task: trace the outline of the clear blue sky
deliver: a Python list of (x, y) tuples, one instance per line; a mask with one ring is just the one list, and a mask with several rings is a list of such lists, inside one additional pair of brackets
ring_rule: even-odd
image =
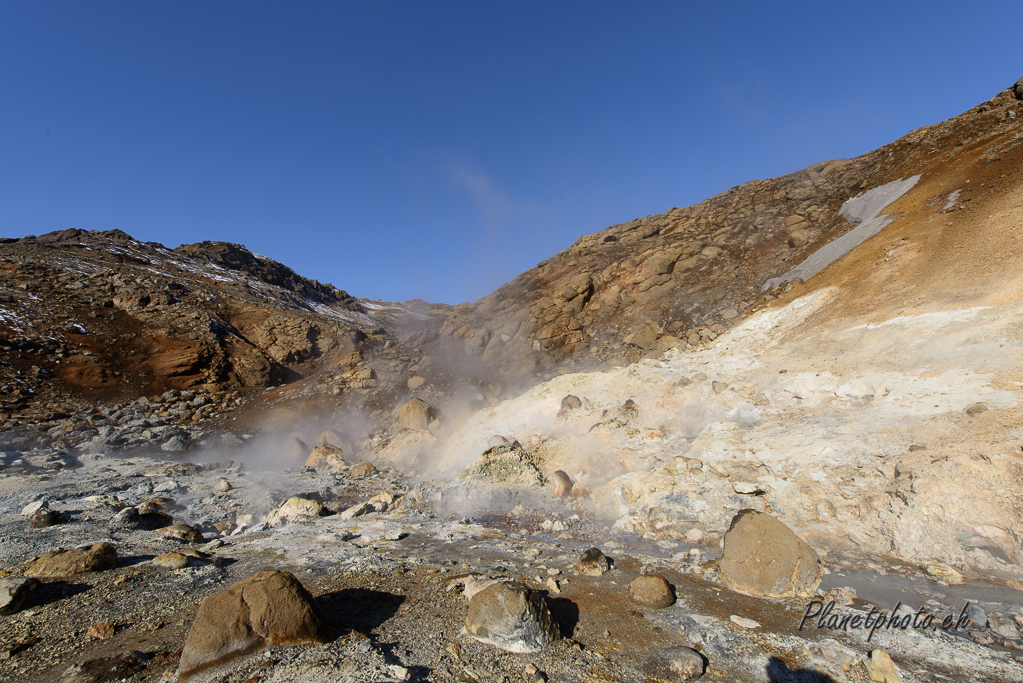
[(170, 246), (209, 239), (236, 242), (358, 296), (395, 300), (419, 298), (450, 303), (477, 299), (586, 234), (636, 217), (688, 205), (748, 180), (783, 175), (824, 159), (858, 156), (915, 128), (955, 116), (1023, 77), (1023, 2), (640, 2), (154, 2), (0, 0), (0, 236), (14, 237), (68, 228), (115, 229)]

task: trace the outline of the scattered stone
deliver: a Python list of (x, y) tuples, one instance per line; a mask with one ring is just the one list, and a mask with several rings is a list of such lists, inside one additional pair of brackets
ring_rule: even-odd
[(675, 645), (652, 651), (645, 660), (642, 666), (642, 670), (647, 680), (653, 683), (673, 683), (697, 680), (703, 675), (706, 663), (704, 657), (697, 651), (684, 645)]
[(753, 629), (760, 628), (761, 624), (755, 620), (735, 615), (730, 615), (729, 619), (734, 623), (746, 629)]
[(666, 608), (674, 603), (675, 597), (671, 587), (667, 580), (662, 575), (647, 575), (636, 577), (630, 584), (629, 590), (631, 599), (638, 604), (657, 609)]
[(894, 664), (889, 655), (883, 649), (876, 649), (871, 652), (870, 658), (866, 663), (866, 667), (871, 680), (880, 683), (901, 683), (900, 679)]
[(172, 552), (159, 555), (152, 559), (151, 563), (158, 566), (170, 569), (181, 569), (189, 567), (191, 563), (189, 557), (179, 552)]
[(267, 516), (266, 522), (269, 527), (279, 527), (284, 525), (311, 521), (316, 519), (324, 514), (324, 508), (319, 502), (297, 496), (293, 496), (282, 503)]
[(694, 544), (699, 544), (704, 540), (705, 536), (704, 532), (698, 528), (691, 528), (686, 534), (685, 539), (687, 543)]
[(477, 640), (511, 652), (528, 653), (541, 651), (560, 636), (559, 628), (552, 616), (544, 598), (540, 592), (534, 591), (517, 581), (502, 581), (491, 585), (475, 594), (470, 601), (465, 624), (466, 633)]
[(855, 589), (851, 587), (838, 587), (830, 590), (824, 593), (823, 599), (825, 602), (834, 601), (836, 605), (849, 606), (853, 604), (857, 596)]
[(58, 513), (46, 507), (41, 507), (28, 517), (28, 522), (30, 526), (37, 528), (49, 527), (57, 524), (61, 521)]
[(600, 576), (610, 570), (610, 563), (607, 557), (598, 549), (594, 547), (585, 551), (579, 559), (577, 563), (577, 568), (580, 573), (589, 576)]
[(947, 584), (958, 584), (963, 582), (964, 578), (960, 572), (944, 563), (935, 561), (924, 566), (924, 572), (930, 577), (940, 582)]
[(578, 482), (572, 484), (571, 495), (576, 498), (585, 498), (590, 496), (591, 492), (590, 488), (583, 484)]
[(973, 640), (982, 645), (992, 645), (996, 640), (988, 633), (981, 631), (970, 631), (969, 634)]
[[(1020, 639), (1020, 631), (1010, 618), (1001, 615), (993, 614), (988, 617), (988, 626), (992, 632), (1001, 637), (1011, 640), (1016, 640)], [(2, 592), (0, 592), (0, 598), (2, 598)]]
[(488, 441), (488, 448), (491, 448), (502, 445), (510, 441), (505, 437), (500, 435), (493, 435)]
[(741, 593), (767, 597), (813, 597), (823, 577), (823, 569), (815, 551), (781, 522), (770, 515), (746, 508), (735, 515), (724, 537), (724, 551), (718, 562), (719, 575), (727, 585)]
[(226, 493), (230, 491), (234, 488), (231, 483), (227, 480), (220, 480), (215, 487), (215, 491), (219, 493)]
[(763, 489), (757, 484), (749, 482), (737, 481), (732, 483), (732, 487), (735, 492), (744, 495), (755, 495), (764, 493)]
[(555, 470), (550, 477), (550, 487), (553, 494), (558, 497), (565, 497), (571, 494), (573, 483), (568, 474), (561, 470)]
[(100, 622), (92, 625), (86, 630), (85, 638), (94, 639), (107, 640), (113, 637), (115, 631), (114, 626), (111, 622)]
[(184, 452), (188, 450), (188, 445), (178, 436), (173, 436), (161, 445), (161, 450), (168, 452)]
[(424, 384), (426, 379), (420, 376), (414, 376), (407, 381), (407, 386), (409, 390), (414, 390), (418, 388)]
[(354, 477), (365, 477), (378, 472), (377, 468), (367, 460), (361, 459), (351, 467), (349, 474)]
[(728, 385), (722, 382), (716, 380), (712, 382), (712, 387), (713, 391), (717, 394), (721, 394), (728, 389)]
[(330, 444), (322, 444), (315, 447), (309, 455), (304, 464), (308, 467), (318, 468), (341, 469), (346, 468), (346, 463), (343, 458), (343, 452), (341, 448)]
[(180, 679), (247, 653), (254, 652), (268, 644), (274, 646), (307, 643), (323, 643), (327, 640), (322, 618), (314, 599), (294, 576), (286, 572), (269, 570), (259, 572), (230, 586), (227, 590), (210, 596), (200, 604), (180, 658), (178, 673)]
[(56, 549), (43, 554), (39, 559), (35, 561), (25, 573), (26, 577), (52, 577), (67, 576), (110, 569), (116, 565), (118, 557), (115, 548), (108, 543), (99, 543), (89, 546), (85, 546), (72, 550)]
[(201, 532), (191, 526), (186, 524), (179, 523), (170, 526), (157, 529), (158, 533), (187, 542), (192, 542), (199, 543), (205, 540)]
[(988, 624), (988, 618), (984, 610), (977, 603), (970, 603), (967, 610), (969, 616), (972, 623), (973, 623), (981, 628), (986, 628)]
[(966, 411), (967, 415), (972, 417), (987, 411), (989, 409), (985, 403), (976, 403), (967, 408)]
[(562, 400), (560, 406), (562, 410), (567, 411), (581, 408), (582, 404), (581, 400), (579, 397), (572, 395), (567, 395)]
[(30, 517), (41, 509), (48, 509), (48, 502), (44, 500), (39, 500), (28, 504), (22, 509), (21, 514), (26, 517)]
[(429, 403), (418, 398), (414, 398), (401, 406), (398, 411), (398, 421), (399, 425), (402, 429), (415, 430), (427, 430), (432, 418), (432, 408)]
[(0, 581), (0, 615), (6, 616), (20, 611), (40, 584), (38, 580), (31, 578), (24, 578), (2, 577)]
[(351, 506), (340, 513), (339, 517), (342, 519), (351, 519), (371, 512), (375, 512), (376, 508), (372, 504), (365, 502)]

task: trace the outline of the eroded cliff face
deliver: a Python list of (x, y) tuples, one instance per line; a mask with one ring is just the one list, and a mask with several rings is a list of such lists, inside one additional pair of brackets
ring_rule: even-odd
[[(792, 175), (745, 183), (691, 207), (676, 208), (591, 234), (475, 303), (458, 305), (441, 332), (497, 370), (508, 383), (522, 386), (564, 370), (590, 370), (658, 354), (681, 343), (695, 346), (708, 341), (764, 305), (784, 288), (786, 273), (819, 249), (855, 228), (840, 212), (842, 205), (857, 195), (899, 179), (921, 176), (928, 187), (940, 193), (925, 199), (942, 211), (970, 205), (983, 191), (950, 178), (1009, 167), (1023, 130), (1016, 92), (1010, 88), (988, 102), (948, 121), (915, 130), (897, 141), (855, 159), (822, 162)], [(761, 291), (771, 278), (783, 278), (767, 292)], [(950, 199), (954, 184), (961, 192)]]

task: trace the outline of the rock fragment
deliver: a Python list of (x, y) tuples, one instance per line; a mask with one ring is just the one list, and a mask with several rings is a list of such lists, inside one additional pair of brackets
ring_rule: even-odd
[(188, 556), (178, 552), (171, 552), (159, 555), (151, 560), (151, 564), (170, 569), (181, 569), (189, 567), (191, 562)]
[(23, 578), (5, 577), (0, 579), (0, 615), (6, 616), (20, 611), (40, 584), (38, 580), (31, 578)]
[(550, 487), (553, 494), (558, 497), (565, 497), (571, 494), (573, 485), (572, 481), (568, 474), (561, 470), (555, 470), (550, 477)]
[[(993, 614), (988, 617), (988, 625), (992, 632), (1003, 638), (1011, 640), (1016, 640), (1020, 639), (1020, 632), (1013, 620), (1001, 615)], [(0, 592), (0, 598), (2, 598), (2, 592)]]
[(205, 540), (202, 533), (190, 525), (180, 523), (157, 529), (157, 532), (169, 537), (188, 542), (194, 542), (199, 543)]
[(972, 417), (984, 412), (988, 411), (988, 406), (984, 403), (976, 403), (967, 408), (965, 412), (968, 416)]
[(268, 526), (273, 527), (283, 526), (288, 524), (312, 521), (323, 515), (325, 509), (319, 502), (297, 496), (293, 496), (282, 503), (267, 516), (266, 522)]
[(373, 464), (366, 460), (359, 460), (350, 469), (349, 474), (354, 477), (365, 477), (376, 473), (378, 470)]
[(770, 515), (746, 508), (736, 514), (724, 538), (724, 552), (718, 563), (719, 573), (725, 583), (738, 592), (767, 597), (802, 597), (814, 595), (823, 577), (823, 569), (815, 551), (781, 522)]
[(562, 410), (567, 411), (577, 409), (581, 407), (582, 403), (579, 397), (572, 395), (567, 395), (562, 400), (560, 406)]
[(947, 584), (957, 584), (962, 583), (964, 579), (961, 573), (947, 564), (941, 562), (935, 561), (924, 566), (924, 572), (930, 577), (940, 582)]
[(647, 575), (634, 578), (629, 587), (630, 597), (634, 602), (643, 606), (659, 609), (666, 608), (674, 603), (675, 597), (671, 587), (667, 580), (662, 575)]
[(491, 585), (474, 595), (470, 601), (465, 626), (466, 632), (475, 639), (510, 652), (528, 653), (541, 651), (560, 636), (559, 628), (553, 618), (542, 594), (529, 588), (517, 581), (502, 581)]
[(61, 522), (60, 515), (54, 511), (46, 507), (41, 507), (30, 515), (28, 518), (29, 525), (36, 528), (41, 528), (53, 526)]
[(304, 463), (306, 467), (337, 469), (342, 469), (346, 467), (346, 463), (343, 458), (343, 452), (341, 448), (330, 444), (322, 444), (317, 446), (313, 449)]
[(259, 572), (230, 586), (226, 591), (212, 595), (200, 604), (179, 661), (179, 680), (205, 669), (257, 650), (268, 644), (274, 646), (305, 643), (326, 643), (326, 636), (321, 614), (313, 598), (291, 573), (270, 570)]
[(642, 666), (642, 670), (647, 680), (653, 683), (673, 683), (697, 680), (703, 675), (706, 663), (704, 657), (697, 651), (684, 645), (675, 645), (652, 651), (645, 660)]
[(402, 429), (415, 430), (426, 430), (430, 423), (432, 416), (432, 408), (429, 403), (418, 398), (414, 398), (401, 406), (398, 411), (398, 421), (399, 425)]
[(67, 576), (110, 569), (116, 565), (118, 557), (115, 549), (110, 543), (99, 543), (88, 546), (84, 546), (73, 550), (56, 549), (43, 554), (39, 559), (35, 561), (25, 573), (27, 577), (51, 577)]
[(580, 573), (589, 576), (600, 576), (610, 570), (610, 563), (607, 557), (598, 549), (594, 547), (587, 550), (582, 554), (577, 563), (577, 568)]
[(866, 663), (866, 667), (871, 680), (878, 683), (901, 683), (897, 670), (889, 655), (883, 649), (876, 649), (871, 652), (870, 658)]

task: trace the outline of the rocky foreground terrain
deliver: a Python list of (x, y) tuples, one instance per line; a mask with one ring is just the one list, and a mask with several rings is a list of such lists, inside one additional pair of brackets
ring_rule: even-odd
[[(63, 232), (0, 243), (0, 538), (0, 679), (14, 681), (679, 681), (1023, 681), (1023, 512), (1022, 329), (1023, 294), (1023, 81), (957, 118), (919, 130), (859, 159), (827, 162), (787, 177), (748, 183), (702, 203), (592, 234), (473, 305), (363, 301), (234, 244), (205, 243), (169, 249), (118, 233)], [(914, 624), (887, 624), (896, 605)]]

